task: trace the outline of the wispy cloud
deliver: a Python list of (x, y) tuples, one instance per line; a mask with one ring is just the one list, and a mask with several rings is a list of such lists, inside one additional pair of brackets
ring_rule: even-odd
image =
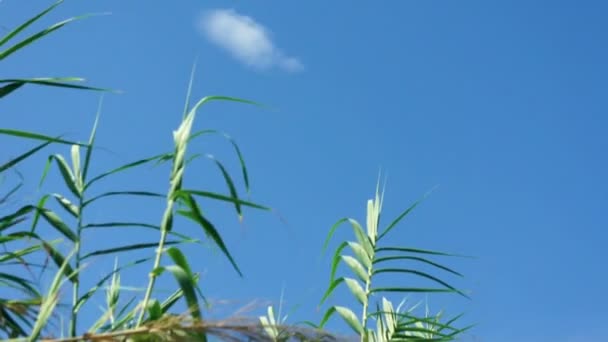
[(213, 43), (226, 50), (241, 62), (249, 66), (259, 69), (266, 69), (277, 67), (283, 70), (291, 72), (295, 72), (303, 70), (303, 65), (297, 58), (285, 55), (282, 51), (275, 46), (270, 37), (269, 31), (262, 25), (250, 17), (239, 14), (233, 10), (223, 9), (218, 9), (204, 13), (200, 18), (198, 22), (198, 29)]

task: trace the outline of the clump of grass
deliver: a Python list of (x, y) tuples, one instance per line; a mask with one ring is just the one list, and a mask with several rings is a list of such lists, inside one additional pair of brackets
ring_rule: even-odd
[[(416, 268), (416, 264), (433, 267), (435, 270), (462, 277), (461, 274), (429, 258), (433, 256), (454, 256), (446, 253), (403, 246), (384, 245), (387, 236), (422, 200), (417, 201), (394, 219), (390, 224), (380, 231), (380, 222), (383, 196), (377, 186), (375, 197), (367, 201), (366, 229), (358, 222), (351, 218), (342, 218), (330, 229), (325, 247), (338, 227), (345, 223), (350, 223), (357, 241), (343, 241), (336, 250), (332, 260), (329, 285), (320, 303), (325, 302), (341, 284), (345, 284), (361, 308), (359, 316), (349, 307), (334, 305), (327, 310), (320, 324), (322, 328), (333, 314), (337, 313), (360, 338), (361, 342), (370, 341), (392, 341), (398, 338), (421, 338), (449, 340), (467, 330), (451, 326), (457, 318), (444, 323), (439, 322), (440, 315), (431, 318), (414, 316), (411, 309), (406, 311), (401, 310), (401, 305), (394, 311), (392, 303), (384, 297), (381, 298), (381, 305), (377, 304), (375, 312), (372, 300), (374, 295), (380, 295), (390, 293), (415, 294), (426, 293), (455, 293), (468, 298), (465, 293), (439, 278)], [(384, 287), (375, 285), (374, 280), (380, 274), (392, 274), (396, 276), (409, 275), (429, 281), (438, 286), (428, 287), (396, 286)], [(340, 263), (345, 264), (355, 277), (335, 277)], [(376, 332), (368, 328), (370, 319), (376, 320)], [(395, 264), (396, 261), (408, 261), (408, 265)]]
[[(368, 201), (366, 228), (351, 218), (340, 219), (330, 230), (324, 249), (338, 227), (347, 222), (352, 227), (356, 241), (343, 241), (333, 254), (328, 287), (320, 303), (324, 303), (344, 283), (355, 299), (355, 305), (333, 305), (328, 308), (318, 324), (309, 322), (307, 326), (286, 324), (286, 317), (276, 316), (272, 306), (267, 308), (267, 314), (256, 319), (231, 317), (218, 321), (205, 320), (200, 302), (206, 300), (198, 284), (199, 277), (180, 248), (184, 244), (199, 243), (200, 239), (176, 231), (176, 219), (185, 219), (199, 226), (204, 236), (216, 245), (237, 274), (241, 272), (218, 228), (201, 208), (200, 198), (232, 205), (239, 221), (243, 216), (243, 207), (269, 211), (267, 206), (241, 199), (232, 175), (222, 162), (209, 155), (202, 156), (216, 165), (226, 184), (229, 193), (223, 194), (200, 189), (184, 187), (186, 171), (190, 162), (202, 155), (188, 156), (190, 141), (210, 135), (222, 135), (230, 143), (240, 164), (240, 176), (248, 193), (250, 180), (240, 147), (226, 134), (213, 130), (194, 131), (197, 112), (208, 102), (217, 101), (256, 104), (250, 101), (224, 96), (206, 96), (191, 106), (190, 99), (194, 72), (193, 68), (181, 122), (173, 134), (173, 150), (126, 163), (94, 175), (90, 172), (96, 145), (96, 135), (101, 109), (100, 104), (88, 141), (80, 142), (19, 129), (0, 128), (0, 134), (23, 140), (34, 140), (40, 144), (0, 164), (0, 176), (52, 146), (69, 146), (69, 154), (53, 153), (47, 157), (40, 184), (55, 170), (59, 175), (63, 187), (0, 217), (0, 267), (0, 288), (14, 291), (14, 297), (0, 298), (0, 337), (21, 341), (35, 341), (59, 332), (61, 336), (53, 341), (119, 341), (206, 340), (211, 337), (232, 341), (324, 341), (345, 340), (322, 330), (336, 312), (362, 342), (381, 342), (411, 340), (450, 341), (469, 329), (454, 327), (460, 316), (445, 320), (442, 313), (431, 315), (428, 309), (423, 315), (415, 314), (416, 306), (406, 306), (404, 301), (396, 309), (386, 295), (392, 293), (404, 294), (446, 292), (466, 296), (463, 292), (437, 276), (421, 270), (417, 266), (429, 266), (438, 272), (459, 278), (461, 274), (430, 258), (454, 256), (446, 253), (388, 244), (386, 235), (420, 203), (413, 204), (381, 231), (380, 224), (382, 197), (377, 186), (375, 197)], [(107, 198), (135, 200), (150, 197), (165, 202), (157, 224), (134, 220), (89, 222), (87, 212)], [(153, 164), (169, 165), (169, 183), (166, 192), (147, 189), (112, 189), (92, 195), (99, 181), (127, 172), (137, 172), (141, 167)], [(12, 43), (23, 32), (62, 4), (58, 1), (18, 26), (0, 39), (0, 61), (72, 23), (88, 16), (71, 17)], [(146, 229), (157, 234), (157, 240), (113, 246), (86, 252), (84, 236), (98, 229), (123, 229), (129, 227)], [(83, 79), (77, 77), (0, 79), (0, 99), (28, 85), (105, 92), (110, 90), (81, 84)], [(116, 262), (113, 270), (99, 278), (90, 289), (81, 288), (87, 262), (94, 257), (106, 257), (154, 249), (146, 257), (123, 264)], [(124, 301), (120, 273), (141, 263), (150, 265), (148, 282), (142, 297)], [(91, 326), (84, 329), (78, 318), (104, 287), (106, 307)], [(435, 287), (413, 287), (396, 280), (395, 286), (378, 287), (375, 280), (379, 274), (398, 276), (406, 274), (431, 282)], [(34, 281), (23, 274), (39, 268), (42, 274), (50, 265), (54, 265), (56, 271), (45, 291), (41, 291)], [(154, 292), (157, 278), (168, 273), (176, 280), (173, 294), (159, 299)], [(20, 182), (0, 197), (0, 205), (20, 190)], [(186, 302), (186, 314), (172, 314), (178, 301)], [(340, 264), (345, 265), (354, 276), (337, 276)], [(61, 316), (60, 304), (68, 307), (67, 317)], [(71, 300), (64, 304), (64, 295), (68, 286)], [(67, 320), (55, 324), (53, 317)], [(67, 251), (59, 247), (60, 239)], [(170, 262), (162, 262), (165, 255)], [(396, 262), (409, 262), (408, 266)]]

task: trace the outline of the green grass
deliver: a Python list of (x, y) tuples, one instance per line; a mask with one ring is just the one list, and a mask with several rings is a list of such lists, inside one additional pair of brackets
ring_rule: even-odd
[[(451, 254), (392, 244), (388, 235), (421, 201), (415, 203), (382, 229), (381, 224), (382, 194), (377, 187), (374, 198), (367, 201), (367, 219), (364, 225), (350, 218), (340, 219), (329, 231), (326, 247), (337, 228), (347, 225), (354, 232), (354, 240), (341, 242), (333, 254), (327, 289), (321, 300), (321, 305), (338, 290), (345, 287), (353, 297), (352, 302), (327, 307), (319, 320), (290, 325), (270, 305), (265, 316), (243, 320), (231, 316), (219, 321), (205, 320), (204, 292), (198, 285), (199, 276), (179, 247), (206, 239), (216, 246), (238, 275), (243, 275), (218, 227), (201, 208), (200, 199), (216, 201), (232, 207), (237, 220), (242, 220), (244, 207), (268, 211), (268, 206), (242, 199), (240, 193), (249, 191), (249, 177), (244, 157), (237, 143), (225, 133), (209, 129), (194, 131), (197, 114), (209, 102), (216, 101), (258, 105), (251, 101), (225, 96), (206, 96), (191, 104), (191, 90), (195, 72), (193, 68), (180, 125), (173, 132), (173, 148), (92, 175), (97, 128), (101, 115), (101, 103), (87, 142), (72, 141), (52, 134), (0, 127), (0, 134), (16, 140), (37, 141), (36, 146), (0, 164), (0, 177), (41, 153), (48, 153), (39, 184), (43, 184), (52, 172), (62, 179), (52, 193), (44, 194), (36, 201), (11, 211), (2, 205), (10, 198), (18, 196), (22, 183), (7, 189), (0, 188), (0, 293), (12, 295), (0, 299), (0, 338), (18, 341), (34, 341), (51, 335), (61, 341), (76, 341), (84, 338), (141, 341), (172, 340), (206, 340), (210, 336), (226, 339), (247, 339), (275, 341), (300, 340), (327, 340), (336, 337), (322, 330), (336, 313), (361, 341), (450, 341), (460, 336), (470, 327), (457, 327), (460, 316), (446, 317), (443, 313), (431, 314), (428, 308), (421, 314), (417, 305), (410, 305), (404, 300), (396, 308), (387, 296), (396, 294), (403, 297), (417, 294), (450, 293), (467, 296), (444, 278), (462, 278), (461, 274), (435, 259), (455, 257)], [(109, 197), (133, 201), (149, 198), (165, 201), (158, 225), (136, 220), (87, 223), (88, 212), (101, 200)], [(63, 2), (58, 2), (29, 18), (0, 39), (0, 61), (89, 16), (76, 16), (45, 27), (41, 22)], [(117, 189), (94, 194), (99, 180), (109, 180), (125, 172), (138, 172), (143, 166), (160, 165), (167, 168), (169, 179), (166, 191)], [(85, 253), (86, 235), (95, 229), (138, 227), (158, 234), (156, 241), (122, 244)], [(94, 91), (104, 93), (112, 90), (86, 85), (80, 77), (28, 78), (13, 77), (0, 80), (0, 99), (30, 86), (57, 87), (70, 91)], [(191, 141), (209, 135), (221, 135), (229, 142), (239, 163), (238, 175), (246, 189), (238, 189), (233, 174), (222, 162), (209, 155), (189, 154), (188, 146)], [(190, 162), (201, 156), (216, 166), (226, 185), (227, 194), (184, 187), (186, 170)], [(118, 253), (142, 252), (149, 256), (128, 263), (118, 264), (90, 288), (82, 288), (81, 279), (87, 276), (85, 262), (92, 257), (114, 257)], [(140, 274), (148, 283), (142, 296), (125, 300), (120, 273), (142, 263), (149, 266), (147, 273)], [(78, 320), (85, 312), (90, 318), (96, 308), (91, 308), (91, 298), (105, 289), (105, 307), (91, 327), (83, 327)], [(176, 280), (172, 295), (160, 298), (155, 291), (156, 280), (165, 274)], [(55, 273), (43, 292), (27, 274), (43, 273), (52, 268)], [(201, 227), (200, 234), (191, 236), (176, 230), (176, 220), (187, 220)], [(410, 286), (400, 280), (405, 273), (432, 284), (427, 287)], [(393, 286), (376, 286), (377, 275), (392, 276)], [(186, 303), (187, 314), (173, 312), (177, 302)], [(67, 146), (71, 149), (68, 155), (48, 151)], [(25, 32), (41, 24), (44, 28), (28, 36)], [(349, 273), (339, 276), (340, 265)], [(68, 314), (57, 308), (66, 305)], [(42, 257), (50, 264), (38, 264)]]

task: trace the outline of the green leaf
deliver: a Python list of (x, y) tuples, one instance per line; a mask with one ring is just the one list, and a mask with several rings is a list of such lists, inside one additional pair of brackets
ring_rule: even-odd
[(340, 244), (336, 250), (332, 259), (330, 277), (330, 284), (334, 281), (338, 266), (341, 259), (341, 253), (346, 246), (347, 246), (347, 242), (344, 242)]
[(367, 269), (371, 268), (372, 266), (372, 261), (369, 257), (364, 249), (361, 245), (361, 244), (354, 242), (348, 242), (349, 247), (350, 247), (358, 261)]
[(55, 160), (58, 167), (65, 183), (68, 188), (77, 198), (81, 198), (82, 196), (81, 192), (78, 187), (77, 182), (73, 173), (68, 164), (62, 156), (58, 154), (54, 154), (49, 157), (42, 177), (40, 183), (41, 186), (45, 179), (48, 172), (48, 169), (53, 160)]
[(243, 103), (263, 107), (263, 105), (253, 101), (233, 97), (223, 96), (206, 96), (197, 102), (190, 111), (189, 114), (193, 114), (194, 113), (204, 104), (208, 102), (215, 101), (225, 101)]
[(85, 158), (82, 175), (82, 180), (86, 182), (89, 168), (93, 149), (95, 144), (95, 140), (97, 128), (99, 121), (103, 100), (103, 95), (99, 102), (98, 109), (96, 113), (94, 123), (90, 135), (85, 154)]
[[(103, 255), (121, 252), (132, 251), (147, 248), (157, 247), (159, 242), (153, 242), (151, 243), (141, 243), (128, 245), (106, 249), (94, 251), (87, 254), (81, 257), (81, 260), (84, 260), (93, 256)], [(164, 245), (174, 245), (190, 241), (166, 241)]]
[(362, 282), (367, 283), (369, 279), (367, 272), (358, 260), (350, 256), (345, 255), (341, 257), (345, 264), (346, 263), (353, 272)]
[(200, 319), (203, 317), (201, 315), (197, 297), (194, 289), (195, 285), (192, 277), (189, 276), (186, 270), (181, 267), (177, 265), (170, 265), (165, 267), (169, 271), (173, 274), (177, 281), (180, 287), (183, 292), (190, 313), (194, 319)]
[(109, 228), (132, 227), (137, 227), (148, 228), (156, 230), (160, 230), (160, 227), (158, 225), (150, 224), (135, 222), (108, 222), (106, 223), (92, 223), (84, 225), (82, 229), (101, 228)]
[(8, 273), (0, 272), (0, 283), (5, 283), (3, 284), (8, 285), (13, 282), (15, 285), (9, 287), (25, 292), (30, 296), (37, 297), (41, 296), (39, 292), (34, 287), (31, 281)]
[(176, 193), (176, 197), (180, 197), (183, 198), (184, 196), (191, 195), (200, 196), (222, 201), (229, 202), (235, 204), (237, 203), (241, 205), (258, 209), (266, 210), (270, 210), (270, 208), (261, 205), (231, 197), (212, 192), (193, 190), (180, 190)]
[(363, 248), (368, 256), (370, 260), (373, 260), (375, 255), (374, 245), (373, 243), (365, 232), (360, 224), (355, 220), (349, 218), (349, 222), (353, 228), (356, 237), (359, 243)]
[(71, 149), (72, 167), (74, 178), (75, 185), (79, 192), (80, 193), (82, 192), (83, 184), (81, 171), (80, 152), (79, 145), (72, 145)]
[(184, 108), (183, 113), (182, 120), (184, 120), (188, 114), (188, 109), (190, 106), (190, 101), (192, 92), (192, 88), (194, 80), (194, 77), (196, 69), (196, 62), (194, 62), (192, 68), (191, 72), (188, 86), (186, 96)]
[(165, 158), (166, 158), (172, 154), (165, 153), (142, 159), (129, 163), (101, 174), (88, 181), (84, 188), (85, 190), (93, 184), (98, 181), (104, 178), (113, 174), (133, 168), (147, 163)]
[(25, 231), (20, 231), (4, 235), (0, 235), (0, 244), (5, 244), (9, 242), (26, 239), (32, 238), (36, 239), (40, 239), (39, 236), (34, 233), (29, 232)]
[(323, 329), (325, 325), (336, 311), (335, 307), (332, 306), (326, 311), (321, 320), (318, 326), (313, 323), (310, 323), (311, 326), (317, 329)]
[(377, 253), (384, 252), (398, 252), (409, 253), (424, 254), (441, 256), (460, 257), (468, 257), (464, 255), (453, 254), (429, 250), (415, 248), (403, 247), (382, 247), (377, 249)]
[(234, 139), (229, 135), (223, 132), (215, 130), (202, 130), (193, 134), (189, 137), (189, 141), (199, 136), (207, 134), (217, 134), (222, 136), (230, 142), (239, 160), (240, 165), (243, 179), (247, 193), (250, 189), (248, 173), (245, 161), (242, 153), (238, 145)]
[[(23, 185), (23, 181), (20, 182), (12, 187), (12, 188), (1, 197), (0, 198), (0, 205), (6, 203), (6, 201), (20, 189)], [(16, 173), (19, 174), (19, 172)], [(1, 176), (1, 171), (0, 174)]]
[[(239, 198), (236, 188), (232, 179), (222, 163), (217, 160), (214, 156), (207, 154), (206, 157), (213, 161), (217, 165), (220, 170), (227, 185), (228, 186), (231, 197), (237, 199)], [(241, 205), (238, 201), (234, 203), (236, 212), (241, 220), (242, 218), (242, 212)]]
[(457, 272), (452, 269), (424, 258), (412, 256), (392, 256), (388, 257), (382, 257), (374, 259), (374, 264), (378, 264), (383, 262), (395, 260), (411, 260), (421, 262), (435, 267), (446, 271), (458, 276), (463, 277), (462, 273)]
[(0, 173), (1, 173), (15, 166), (19, 163), (25, 160), (34, 154), (50, 144), (52, 142), (45, 142), (33, 148), (13, 159), (0, 166)]
[(39, 250), (40, 250), (40, 246), (36, 245), (32, 246), (26, 247), (25, 248), (0, 254), (0, 263), (3, 263), (13, 259), (19, 259), (26, 255), (30, 254)]
[(375, 288), (369, 291), (372, 293), (392, 292), (407, 293), (453, 293), (457, 291), (455, 291), (448, 289), (426, 288), (402, 287), (396, 288), (398, 287), (384, 287), (382, 288)]
[(40, 335), (41, 331), (45, 327), (59, 300), (59, 292), (63, 276), (66, 272), (65, 270), (69, 265), (69, 259), (73, 256), (74, 252), (73, 250), (64, 260), (64, 262), (57, 272), (52, 282), (39, 310), (38, 316), (30, 334), (27, 340), (32, 342), (36, 341)]
[[(25, 331), (27, 330), (29, 331), (31, 329), (26, 329), (19, 324), (16, 320), (11, 317), (9, 310), (4, 309), (4, 305), (0, 305), (0, 316), (3, 317), (4, 321), (2, 325), (0, 325), (0, 331), (4, 331), (5, 334), (9, 336), (26, 336), (29, 334)], [(24, 320), (23, 324), (32, 327), (28, 320)]]
[(342, 277), (337, 279), (336, 279), (330, 283), (329, 287), (328, 288), (324, 294), (321, 300), (319, 305), (323, 304), (326, 299), (330, 296), (337, 287), (339, 285), (343, 282), (344, 282), (344, 278)]
[(85, 304), (101, 287), (104, 283), (110, 279), (113, 275), (120, 272), (124, 269), (149, 261), (152, 258), (142, 258), (144, 259), (139, 259), (119, 267), (107, 274), (98, 281), (85, 293), (78, 299), (74, 307), (74, 311), (77, 312), (80, 310), (81, 306)]
[(25, 220), (26, 215), (37, 208), (31, 205), (27, 205), (22, 207), (13, 213), (0, 218), (0, 232), (1, 232)]
[(60, 4), (64, 1), (57, 1), (52, 5), (28, 20), (10, 32), (0, 40), (0, 46), (4, 45), (11, 39), (31, 25), (37, 21), (42, 17), (50, 12)]
[(437, 283), (442, 285), (451, 291), (448, 292), (454, 292), (459, 294), (467, 298), (469, 297), (461, 291), (457, 289), (445, 282), (440, 279), (429, 274), (421, 271), (409, 269), (389, 268), (384, 269), (374, 270), (373, 273), (375, 275), (383, 273), (401, 273), (412, 274), (424, 278), (431, 280)]
[(135, 301), (138, 297), (132, 297), (123, 307), (118, 313), (116, 317), (121, 317), (110, 325), (106, 325), (99, 328), (99, 332), (117, 331), (121, 330), (128, 329), (128, 323), (132, 321), (132, 320), (135, 315), (135, 310), (139, 309), (137, 306), (127, 313), (125, 313), (131, 306)]
[(365, 305), (367, 304), (367, 296), (364, 289), (361, 286), (355, 279), (346, 277), (344, 278), (343, 278), (345, 283), (351, 292), (360, 304)]
[(9, 84), (0, 89), (0, 98), (9, 94), (27, 84), (61, 88), (107, 92), (120, 93), (120, 91), (109, 89), (75, 84), (72, 82), (84, 82), (86, 79), (75, 77), (46, 77), (44, 78), (18, 79), (4, 79), (0, 80), (0, 84), (7, 83)]
[(169, 247), (166, 252), (171, 258), (175, 264), (183, 269), (189, 277), (192, 277), (192, 274), (191, 269), (184, 254), (177, 248), (175, 247)]
[(50, 210), (49, 209), (39, 208), (39, 212), (42, 217), (53, 227), (59, 232), (69, 239), (73, 242), (78, 242), (78, 236), (62, 221), (60, 217)]
[(206, 302), (205, 297), (197, 284), (199, 278), (194, 274), (193, 274), (185, 256), (183, 254), (178, 248), (172, 247), (167, 250), (167, 254), (171, 257), (175, 264), (182, 268), (192, 280), (196, 290), (204, 301)]
[(337, 312), (344, 320), (353, 330), (353, 331), (359, 335), (361, 335), (364, 333), (364, 329), (361, 324), (358, 320), (356, 315), (348, 308), (341, 306), (335, 306), (335, 309)]
[(207, 236), (211, 238), (229, 260), (233, 267), (240, 276), (242, 276), (242, 274), (231, 254), (229, 252), (223, 240), (214, 225), (203, 216), (201, 211), (193, 196), (189, 195), (184, 197), (185, 203), (189, 208), (191, 210), (188, 212), (182, 211), (178, 211), (178, 213), (186, 217), (199, 224), (203, 229), (207, 235)]
[(68, 261), (66, 264), (66, 258), (59, 252), (50, 244), (45, 241), (42, 241), (42, 245), (45, 251), (46, 251), (57, 266), (59, 268), (64, 270), (64, 276), (68, 278), (72, 283), (78, 283), (78, 274), (74, 272)]
[[(184, 296), (182, 289), (178, 289), (175, 291), (168, 297), (162, 302), (161, 306), (163, 314), (167, 313), (173, 306), (180, 299)], [(198, 284), (199, 276), (200, 275), (195, 274), (194, 277), (194, 282)]]
[(37, 204), (37, 207), (34, 207), (35, 213), (32, 221), (31, 228), (31, 232), (34, 232), (40, 219), (41, 215), (46, 203), (50, 196), (50, 195), (46, 194), (41, 197)]
[(84, 16), (73, 17), (57, 23), (51, 26), (46, 29), (32, 35), (23, 40), (0, 53), (0, 61), (6, 58), (17, 51), (46, 36), (68, 24), (74, 21), (86, 18), (89, 15), (82, 15)]
[(392, 221), (378, 237), (377, 241), (378, 241), (394, 228), (397, 224), (413, 210), (429, 196), (434, 189), (432, 189), (420, 199), (415, 202), (408, 208), (400, 214), (397, 218)]
[(348, 221), (351, 225), (359, 243), (363, 248), (369, 259), (373, 259), (374, 253), (374, 249), (369, 239), (360, 224), (356, 220), (348, 218), (342, 218), (335, 223), (330, 229), (322, 249), (324, 252), (327, 248), (329, 242), (335, 233), (336, 229), (344, 223)]
[[(110, 228), (112, 228), (136, 227), (152, 229), (160, 232), (160, 228), (158, 225), (136, 222), (107, 222), (105, 223), (92, 223), (84, 225), (82, 229)], [(191, 243), (196, 243), (200, 241), (183, 234), (179, 233), (175, 231), (171, 231), (168, 233), (172, 236), (180, 238)]]
[(71, 145), (75, 144), (79, 144), (79, 143), (71, 141), (60, 139), (57, 137), (52, 137), (35, 133), (25, 131), (9, 129), (0, 128), (0, 134), (5, 135), (34, 140), (38, 140), (55, 143)]
[(116, 196), (135, 196), (150, 197), (165, 198), (167, 195), (159, 193), (144, 191), (113, 191), (109, 192), (106, 192), (99, 195), (93, 197), (88, 200), (83, 202), (83, 208), (98, 200), (102, 198)]
[(18, 82), (12, 82), (14, 83), (9, 83), (9, 84), (0, 88), (0, 98), (2, 98), (6, 96), (20, 88), (24, 85), (24, 83)]
[(162, 309), (159, 301), (155, 299), (152, 299), (147, 309), (148, 311), (149, 316), (148, 316), (150, 321), (154, 321), (160, 319), (162, 316)]
[(52, 194), (52, 195), (60, 205), (62, 207), (70, 214), (75, 218), (78, 218), (79, 214), (79, 208), (68, 200), (68, 199), (59, 194)]
[(366, 219), (367, 223), (367, 236), (371, 241), (375, 241), (377, 238), (379, 221), (380, 217), (380, 209), (379, 204), (378, 193), (376, 193), (376, 200), (368, 200), (367, 205), (367, 215)]

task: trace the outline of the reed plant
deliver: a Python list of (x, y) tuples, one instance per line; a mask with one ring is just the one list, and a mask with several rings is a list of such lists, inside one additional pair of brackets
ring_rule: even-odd
[[(218, 248), (237, 274), (241, 272), (217, 225), (201, 207), (201, 199), (221, 202), (232, 207), (238, 219), (242, 219), (244, 207), (268, 212), (268, 206), (242, 199), (240, 192), (249, 192), (249, 177), (243, 155), (237, 143), (227, 134), (214, 130), (195, 130), (197, 113), (209, 102), (218, 101), (257, 105), (251, 101), (225, 96), (207, 96), (192, 102), (193, 69), (180, 124), (173, 132), (173, 149), (125, 163), (95, 174), (91, 170), (95, 160), (97, 126), (100, 119), (99, 108), (87, 141), (80, 142), (27, 130), (0, 127), (0, 134), (16, 141), (35, 141), (37, 145), (0, 164), (0, 177), (47, 150), (68, 148), (69, 154), (49, 153), (41, 170), (41, 185), (52, 172), (59, 176), (61, 184), (35, 201), (11, 210), (6, 204), (8, 199), (18, 195), (23, 182), (0, 191), (0, 338), (18, 341), (56, 340), (61, 341), (138, 341), (189, 340), (206, 341), (212, 337), (229, 340), (289, 341), (338, 340), (342, 338), (323, 330), (329, 320), (336, 312), (352, 330), (359, 341), (454, 340), (468, 329), (454, 326), (460, 316), (445, 319), (443, 314), (417, 313), (417, 308), (403, 302), (396, 307), (385, 295), (391, 293), (406, 296), (411, 294), (444, 292), (467, 295), (439, 277), (417, 268), (419, 264), (450, 276), (461, 277), (459, 273), (430, 258), (453, 256), (446, 253), (394, 245), (386, 237), (418, 203), (406, 210), (381, 231), (380, 226), (382, 195), (377, 188), (374, 198), (368, 201), (366, 227), (349, 218), (343, 219), (330, 228), (326, 246), (338, 227), (347, 222), (352, 228), (356, 240), (340, 242), (332, 258), (328, 288), (321, 300), (322, 305), (344, 284), (354, 297), (353, 303), (329, 306), (317, 324), (311, 320), (304, 325), (290, 324), (270, 306), (264, 316), (249, 318), (228, 317), (213, 321), (205, 319), (204, 295), (198, 283), (199, 275), (181, 250), (183, 245), (207, 239)], [(100, 202), (109, 199), (131, 201), (153, 198), (165, 202), (157, 225), (131, 218), (123, 221), (90, 222), (87, 214)], [(88, 16), (72, 17), (25, 36), (26, 31), (42, 23), (46, 15), (63, 3), (58, 1), (13, 29), (0, 39), (0, 61)], [(127, 172), (137, 172), (150, 164), (166, 167), (169, 181), (165, 191), (122, 189), (107, 190), (97, 184)], [(0, 78), (0, 99), (10, 95), (26, 86), (58, 87), (81, 91), (112, 92), (108, 89), (89, 86), (79, 77)], [(219, 160), (210, 155), (191, 154), (188, 149), (190, 142), (211, 135), (221, 135), (231, 145), (240, 167), (238, 174), (245, 189), (239, 189), (232, 172)], [(90, 250), (86, 236), (97, 229), (121, 229), (126, 227), (135, 227), (153, 231), (157, 237), (155, 241), (124, 244), (118, 242), (110, 248)], [(227, 194), (185, 186), (186, 170), (192, 161), (204, 157), (216, 166), (226, 185)], [(85, 264), (92, 258), (114, 257), (118, 253), (148, 253), (146, 257), (122, 264), (116, 263), (113, 269), (86, 289), (82, 285), (88, 271)], [(148, 265), (148, 282), (141, 296), (124, 301), (121, 273), (136, 265)], [(86, 314), (91, 317), (91, 300), (105, 290), (106, 307), (91, 326), (84, 326), (79, 318)], [(166, 273), (176, 281), (172, 294), (161, 298), (155, 290), (158, 278)], [(199, 236), (190, 236), (178, 230), (176, 220), (186, 220), (202, 228)], [(418, 287), (405, 285), (399, 277), (408, 274), (433, 283), (437, 287)], [(52, 268), (54, 273), (42, 291), (31, 275)], [(377, 286), (376, 277), (394, 276), (394, 286)], [(178, 301), (186, 304), (187, 312), (175, 312)], [(338, 276), (342, 264), (353, 276)]]

